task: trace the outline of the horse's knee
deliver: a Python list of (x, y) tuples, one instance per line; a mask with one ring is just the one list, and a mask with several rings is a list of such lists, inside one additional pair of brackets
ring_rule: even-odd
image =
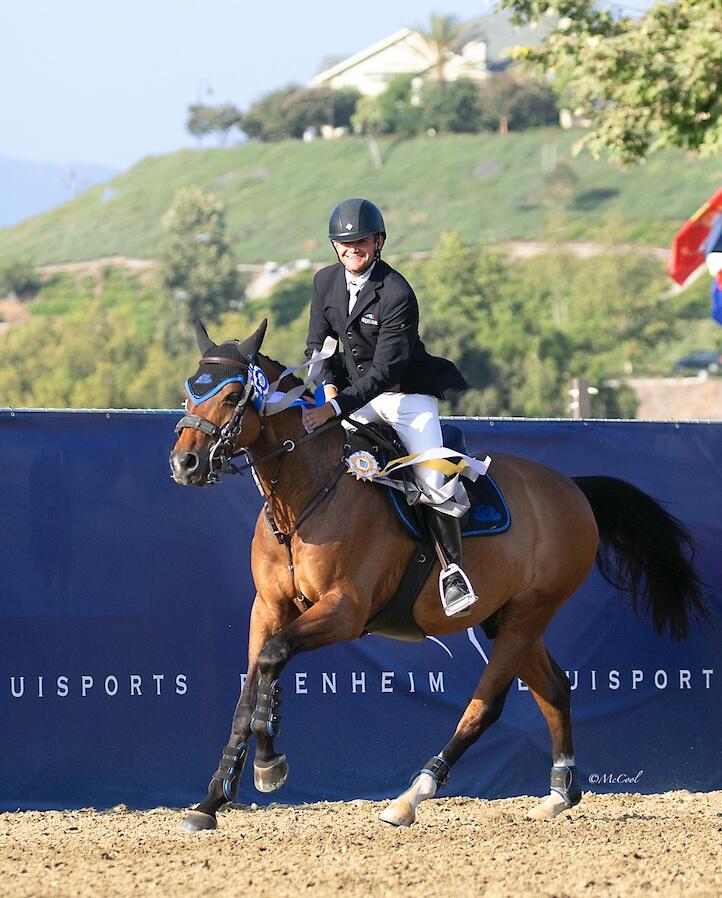
[(258, 656), (257, 661), (258, 668), (261, 676), (275, 675), (288, 661), (290, 657), (290, 647), (288, 642), (277, 635), (268, 639)]

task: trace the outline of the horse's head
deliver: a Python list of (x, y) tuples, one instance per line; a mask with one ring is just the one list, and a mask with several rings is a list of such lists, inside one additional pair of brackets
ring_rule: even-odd
[(176, 482), (183, 485), (203, 485), (216, 481), (224, 463), (238, 450), (251, 446), (258, 437), (262, 428), (261, 410), (269, 386), (267, 376), (256, 360), (268, 325), (265, 318), (254, 334), (243, 341), (232, 340), (217, 345), (209, 337), (202, 323), (198, 322), (196, 334), (202, 356), (196, 373), (186, 381), (186, 414), (176, 425), (177, 440), (170, 455), (171, 474)]

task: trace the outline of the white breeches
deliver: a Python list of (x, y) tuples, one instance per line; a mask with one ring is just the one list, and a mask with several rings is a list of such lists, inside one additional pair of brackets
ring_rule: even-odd
[[(410, 454), (420, 453), (426, 450), (441, 447), (443, 443), (438, 411), (438, 403), (437, 398), (422, 394), (409, 394), (393, 392), (384, 392), (349, 416), (351, 421), (355, 420), (361, 423), (385, 423), (394, 428)], [(440, 472), (421, 466), (414, 466), (414, 471), (418, 480), (434, 490), (438, 489), (443, 485), (444, 477)]]

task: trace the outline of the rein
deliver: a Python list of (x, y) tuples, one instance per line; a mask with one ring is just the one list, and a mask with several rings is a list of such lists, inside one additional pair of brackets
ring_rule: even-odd
[[(350, 444), (345, 443), (341, 458), (326, 484), (317, 492), (306, 507), (298, 516), (290, 529), (286, 531), (280, 530), (275, 519), (275, 491), (278, 481), (282, 464), (287, 454), (324, 432), (338, 426), (338, 421), (332, 420), (295, 441), (289, 439), (279, 448), (259, 459), (250, 459), (240, 467), (228, 462), (225, 469), (231, 468), (231, 473), (242, 474), (244, 469), (249, 467), (253, 469), (254, 479), (264, 501), (266, 520), (277, 541), (286, 548), (288, 568), (295, 587), (295, 567), (291, 547), (292, 538), (306, 519), (316, 510), (332, 491), (347, 468), (347, 461)], [(267, 496), (255, 471), (257, 465), (278, 455), (278, 461), (273, 475), (270, 481), (270, 492)], [(304, 596), (300, 595), (293, 599), (302, 612), (309, 606)]]
[[(209, 472), (206, 480), (210, 484), (219, 482), (222, 473), (243, 475), (246, 469), (251, 468), (257, 486), (264, 500), (266, 520), (278, 542), (286, 547), (288, 558), (288, 566), (293, 582), (295, 571), (291, 548), (291, 540), (302, 524), (320, 505), (334, 488), (345, 471), (350, 446), (346, 441), (341, 458), (326, 484), (315, 495), (287, 532), (280, 529), (275, 522), (275, 491), (282, 463), (286, 455), (323, 433), (339, 425), (339, 421), (335, 418), (296, 440), (286, 439), (283, 444), (260, 458), (252, 458), (248, 449), (235, 450), (235, 446), (242, 433), (244, 413), (253, 388), (252, 378), (247, 376), (242, 396), (225, 425), (219, 426), (198, 414), (186, 415), (178, 421), (174, 430), (179, 435), (186, 428), (198, 430), (215, 440), (209, 452)], [(270, 493), (266, 495), (256, 471), (259, 464), (276, 457), (278, 461), (271, 483)], [(203, 357), (202, 363), (233, 365), (248, 371), (253, 359), (242, 362), (225, 357)], [(294, 599), (302, 612), (309, 606), (306, 598), (301, 595)], [(242, 465), (233, 464), (232, 460), (243, 454), (249, 459)], [(265, 409), (261, 408), (260, 413), (262, 432), (265, 422)]]

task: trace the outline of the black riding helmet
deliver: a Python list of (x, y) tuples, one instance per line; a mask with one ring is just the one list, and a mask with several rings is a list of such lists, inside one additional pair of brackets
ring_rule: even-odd
[(335, 207), (330, 216), (328, 233), (329, 239), (339, 242), (351, 242), (370, 235), (380, 234), (385, 237), (386, 233), (384, 219), (378, 207), (368, 200), (359, 198), (344, 200)]

